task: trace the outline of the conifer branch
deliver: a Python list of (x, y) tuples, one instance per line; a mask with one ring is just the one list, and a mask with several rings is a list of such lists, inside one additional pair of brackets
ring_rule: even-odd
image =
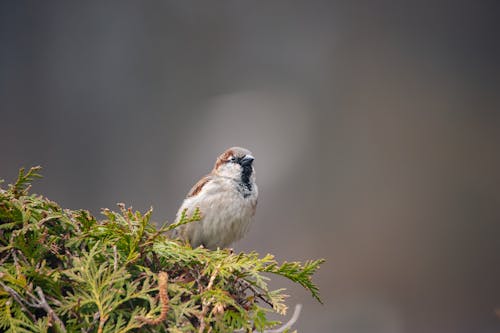
[(61, 332), (144, 332), (148, 333), (185, 332), (254, 332), (279, 333), (288, 331), (298, 319), (301, 307), (297, 305), (291, 319), (285, 324), (269, 319), (269, 313), (285, 315), (287, 308), (283, 289), (271, 290), (268, 286), (268, 273), (279, 275), (304, 287), (315, 299), (320, 300), (318, 288), (312, 281), (312, 277), (324, 260), (278, 263), (272, 255), (260, 256), (257, 252), (238, 253), (225, 249), (212, 251), (204, 248), (192, 248), (187, 244), (171, 237), (175, 228), (201, 219), (200, 210), (195, 211), (190, 217), (184, 211), (178, 223), (157, 228), (150, 220), (152, 210), (140, 213), (119, 203), (117, 212), (104, 208), (102, 220), (98, 220), (87, 211), (63, 209), (58, 204), (39, 195), (29, 194), (30, 182), (39, 176), (39, 166), (26, 171), (20, 170), (17, 181), (0, 192), (0, 331), (36, 332), (54, 330)]

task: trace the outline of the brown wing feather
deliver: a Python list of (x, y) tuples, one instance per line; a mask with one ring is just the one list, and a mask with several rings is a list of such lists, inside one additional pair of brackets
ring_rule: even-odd
[(201, 179), (192, 187), (187, 196), (187, 197), (191, 197), (197, 195), (202, 189), (205, 185), (205, 184), (212, 178), (208, 175)]

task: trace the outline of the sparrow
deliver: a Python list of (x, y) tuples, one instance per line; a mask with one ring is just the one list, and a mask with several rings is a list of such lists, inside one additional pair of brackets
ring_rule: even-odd
[(258, 196), (258, 190), (255, 180), (255, 171), (253, 165), (254, 158), (249, 150), (239, 147), (232, 147), (223, 152), (217, 159), (211, 172), (196, 183), (191, 189), (180, 207), (176, 216), (177, 223), (184, 211), (189, 216), (195, 212), (196, 208), (200, 209), (201, 220), (183, 225), (175, 229), (174, 236), (187, 240), (193, 248), (200, 246), (210, 249), (224, 248), (243, 237), (247, 231), (255, 214)]

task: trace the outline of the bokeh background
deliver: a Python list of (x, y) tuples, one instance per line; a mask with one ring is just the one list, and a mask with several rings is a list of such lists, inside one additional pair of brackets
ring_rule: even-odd
[(274, 285), (290, 287), (290, 304), (303, 303), (305, 307), (296, 327), (302, 332), (367, 333), (500, 332), (500, 320), (494, 312), (500, 305), (500, 78), (499, 7), (495, 1), (385, 1), (195, 1), (86, 1), (0, 1), (0, 177), (12, 182), (20, 166), (42, 165), (44, 177), (33, 189), (70, 208), (86, 208), (98, 215), (101, 207), (112, 207), (120, 201), (144, 211), (153, 205), (155, 221), (171, 220), (188, 189), (211, 168), (216, 156), (229, 146), (242, 145), (255, 153), (260, 196), (256, 221), (247, 237), (233, 246), (238, 251), (274, 252), (281, 261), (324, 257), (328, 260), (316, 276), (325, 304), (316, 304), (305, 291), (277, 279)]

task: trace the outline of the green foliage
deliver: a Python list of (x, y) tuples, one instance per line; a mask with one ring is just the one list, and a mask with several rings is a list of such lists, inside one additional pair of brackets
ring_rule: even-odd
[(11, 332), (202, 332), (263, 331), (281, 323), (267, 319), (270, 312), (285, 314), (287, 308), (284, 301), (286, 297), (282, 289), (270, 290), (266, 282), (269, 278), (266, 273), (277, 274), (303, 286), (319, 301), (318, 289), (310, 279), (324, 260), (309, 261), (303, 264), (297, 262), (278, 264), (271, 254), (261, 257), (256, 252), (236, 254), (226, 249), (212, 251), (202, 248), (193, 248), (181, 241), (169, 238), (170, 231), (182, 224), (195, 223), (201, 218), (198, 211), (192, 216), (183, 215), (178, 223), (157, 228), (150, 222), (151, 210), (143, 214), (119, 204), (119, 211), (103, 210), (104, 220), (97, 220), (88, 211), (63, 209), (46, 198), (28, 193), (31, 180), (40, 177), (38, 166), (26, 172), (21, 168), (17, 181), (5, 190), (0, 188), (0, 331)]

